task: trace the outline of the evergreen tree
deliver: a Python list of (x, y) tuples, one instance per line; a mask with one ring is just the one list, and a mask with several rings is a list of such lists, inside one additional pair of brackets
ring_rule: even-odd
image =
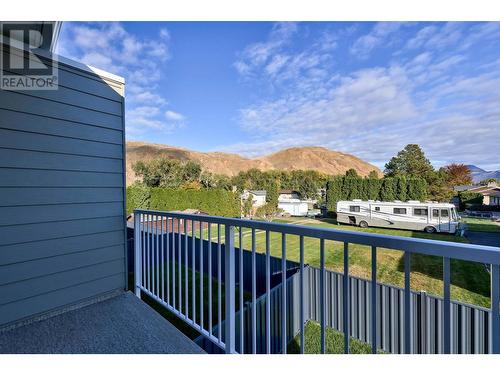
[(427, 179), (429, 175), (433, 173), (434, 169), (430, 162), (426, 157), (419, 145), (415, 144), (409, 144), (402, 150), (385, 165), (385, 170), (384, 172), (387, 177), (392, 177), (402, 175), (406, 175), (410, 177), (422, 177)]
[(336, 212), (336, 205), (338, 201), (343, 200), (343, 192), (342, 194), (343, 186), (343, 182), (344, 178), (341, 176), (336, 176), (328, 181), (327, 186), (326, 198), (327, 200), (327, 210), (330, 212)]
[(390, 177), (386, 178), (384, 178), (382, 184), (380, 191), (380, 200), (383, 201), (394, 201), (396, 197), (395, 192), (394, 179)]
[(407, 201), (407, 181), (405, 177), (404, 176), (400, 176), (396, 178), (397, 182), (397, 191), (396, 193), (397, 199), (403, 201)]
[(266, 203), (273, 207), (278, 207), (279, 189), (278, 182), (275, 181), (270, 183), (266, 186)]
[(377, 179), (379, 178), (373, 179), (375, 178), (369, 178), (368, 181), (368, 197), (367, 199), (375, 200), (379, 199), (380, 191), (383, 179)]

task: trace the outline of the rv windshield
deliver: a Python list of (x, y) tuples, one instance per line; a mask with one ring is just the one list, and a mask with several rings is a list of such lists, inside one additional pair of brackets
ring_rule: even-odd
[(455, 207), (451, 208), (452, 219), (453, 221), (457, 221), (458, 223), (459, 219), (459, 218), (455, 208), (453, 208)]

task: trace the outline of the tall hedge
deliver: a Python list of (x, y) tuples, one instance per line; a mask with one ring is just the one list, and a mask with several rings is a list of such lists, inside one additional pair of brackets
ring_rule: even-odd
[(211, 215), (230, 217), (240, 217), (240, 200), (237, 194), (229, 191), (220, 189), (200, 190), (175, 189), (157, 188), (149, 188), (139, 185), (135, 185), (127, 188), (127, 212), (130, 213), (136, 208), (140, 208), (156, 210), (167, 211), (190, 209), (197, 209)]
[(417, 200), (424, 201), (427, 197), (427, 184), (425, 180), (421, 178), (407, 178), (403, 176), (393, 177), (387, 177), (382, 179), (370, 178), (364, 178), (356, 176), (336, 176), (327, 182), (327, 209), (330, 213), (336, 211), (336, 205), (338, 201), (355, 199), (388, 201), (399, 200), (403, 201), (412, 200)]

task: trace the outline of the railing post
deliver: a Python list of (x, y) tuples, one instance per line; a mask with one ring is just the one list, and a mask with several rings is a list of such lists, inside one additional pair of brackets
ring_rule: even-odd
[(492, 264), (491, 267), (491, 336), (491, 352), (494, 354), (500, 354), (500, 317), (499, 313), (500, 293), (500, 266), (497, 264)]
[(234, 227), (226, 224), (225, 229), (225, 348), (226, 354), (231, 354), (235, 353), (235, 260), (234, 237)]
[(140, 219), (141, 215), (138, 211), (134, 211), (134, 269), (135, 267), (134, 274), (134, 291), (136, 296), (140, 298), (141, 294), (141, 288), (140, 290), (141, 285), (142, 275), (142, 259), (141, 252), (142, 254), (141, 241), (141, 223)]

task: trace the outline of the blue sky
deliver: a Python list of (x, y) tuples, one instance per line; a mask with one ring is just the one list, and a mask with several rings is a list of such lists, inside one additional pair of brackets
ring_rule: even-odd
[(82, 23), (66, 22), (63, 26), (59, 47), (60, 54), (125, 77), (126, 81), (126, 123), (128, 140), (141, 140), (203, 151), (226, 151), (254, 157), (293, 146), (321, 146), (353, 154), (380, 167), (408, 143), (419, 143), (436, 167), (452, 162), (471, 163), (486, 169), (500, 169), (499, 147), (500, 111), (500, 22), (484, 23), (313, 22), (295, 23), (251, 22), (156, 22)]

